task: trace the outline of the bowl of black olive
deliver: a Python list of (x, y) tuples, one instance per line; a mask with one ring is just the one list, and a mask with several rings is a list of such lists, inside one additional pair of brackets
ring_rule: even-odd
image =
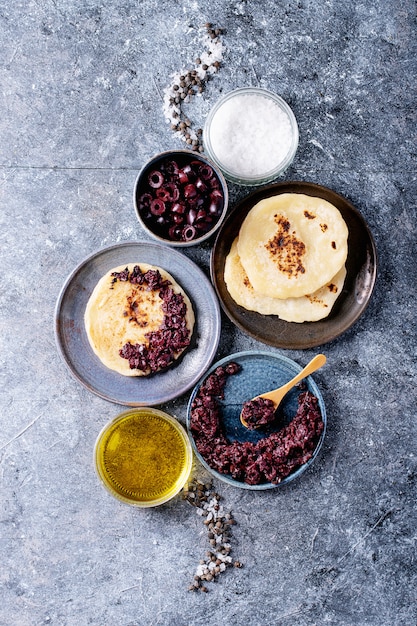
[(137, 217), (142, 227), (152, 236), (159, 241), (173, 246), (184, 247), (198, 244), (206, 240), (217, 231), (225, 217), (228, 205), (228, 191), (227, 184), (220, 170), (204, 156), (188, 150), (165, 151), (153, 157), (140, 171), (135, 182), (133, 202)]

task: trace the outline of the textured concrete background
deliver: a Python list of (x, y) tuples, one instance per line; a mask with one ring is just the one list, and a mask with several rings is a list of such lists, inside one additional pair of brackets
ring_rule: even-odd
[[(2, 279), (1, 283), (0, 544), (0, 626), (67, 625), (129, 626), (138, 625), (240, 624), (409, 626), (417, 623), (416, 519), (416, 203), (416, 53), (415, 4), (409, 0), (324, 1), (300, 0), (235, 1), (109, 0), (103, 7), (91, 0), (19, 1), (4, 3), (0, 11), (1, 54), (0, 165)], [(92, 466), (92, 449), (99, 430), (122, 409), (89, 393), (71, 377), (56, 351), (53, 330), (54, 303), (67, 276), (80, 261), (98, 249), (115, 242), (145, 239), (132, 209), (132, 190), (137, 171), (150, 156), (164, 149), (183, 147), (163, 119), (161, 93), (173, 72), (185, 68), (202, 52), (198, 27), (208, 21), (226, 29), (224, 65), (202, 98), (190, 105), (189, 116), (200, 125), (218, 94), (240, 86), (257, 85), (277, 91), (293, 108), (300, 127), (300, 148), (284, 179), (309, 181), (326, 185), (348, 198), (363, 214), (374, 234), (379, 254), (379, 276), (371, 303), (362, 318), (342, 337), (324, 347), (329, 364), (315, 376), (328, 406), (329, 427), (322, 456), (298, 482), (273, 492), (252, 493), (216, 483), (225, 507), (236, 515), (232, 549), (245, 568), (228, 570), (207, 594), (187, 592), (188, 584), (207, 545), (202, 523), (191, 506), (178, 499), (157, 510), (135, 510), (112, 499), (99, 484)], [(240, 349), (266, 349), (224, 320), (218, 358)], [(210, 243), (185, 252), (208, 273)], [(162, 407), (184, 422), (188, 395)], [(304, 365), (316, 350), (286, 351), (286, 355)], [(231, 205), (248, 190), (230, 185)]]

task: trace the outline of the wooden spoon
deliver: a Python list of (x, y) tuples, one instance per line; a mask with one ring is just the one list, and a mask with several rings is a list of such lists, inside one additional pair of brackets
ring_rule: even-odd
[[(274, 404), (274, 413), (283, 398), (291, 388), (295, 386), (299, 382), (323, 366), (326, 362), (326, 356), (323, 354), (319, 354), (314, 357), (296, 376), (287, 383), (277, 389), (259, 395), (247, 402), (251, 402), (257, 398), (261, 398), (271, 400)], [(243, 418), (241, 412), (240, 419), (245, 428), (249, 426)], [(251, 428), (257, 428), (257, 425), (251, 425)]]

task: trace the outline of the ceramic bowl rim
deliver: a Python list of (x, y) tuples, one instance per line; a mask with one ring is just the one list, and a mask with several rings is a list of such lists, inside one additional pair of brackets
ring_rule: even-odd
[[(160, 152), (151, 157), (141, 168), (136, 177), (133, 190), (133, 204), (137, 219), (144, 230), (158, 242), (174, 247), (183, 248), (189, 247), (200, 244), (210, 238), (213, 234), (217, 232), (226, 217), (229, 204), (229, 192), (226, 180), (222, 172), (214, 162), (204, 154), (185, 149), (173, 149)], [(190, 241), (176, 241), (164, 238), (155, 233), (146, 223), (142, 218), (137, 203), (137, 196), (140, 183), (144, 175), (152, 165), (165, 158), (170, 157), (174, 157), (175, 155), (188, 156), (193, 159), (200, 159), (212, 168), (220, 182), (223, 195), (223, 207), (221, 215), (214, 226), (200, 237), (194, 239)]]

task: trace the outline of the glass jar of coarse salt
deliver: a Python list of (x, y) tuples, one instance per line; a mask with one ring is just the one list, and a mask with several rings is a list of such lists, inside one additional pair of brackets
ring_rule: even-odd
[(229, 181), (244, 185), (258, 185), (272, 181), (284, 172), (292, 162), (298, 146), (298, 127), (296, 119), (290, 107), (281, 97), (268, 90), (252, 87), (235, 89), (218, 100), (207, 117), (203, 131), (203, 144), (208, 157), (218, 166)]

